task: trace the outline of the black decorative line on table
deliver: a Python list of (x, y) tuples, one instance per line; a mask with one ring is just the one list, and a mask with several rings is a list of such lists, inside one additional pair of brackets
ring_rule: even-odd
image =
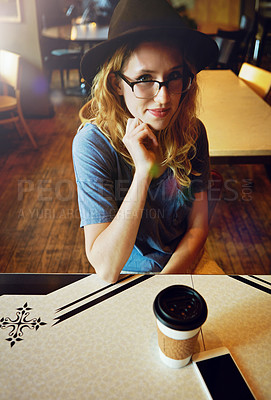
[(269, 294), (271, 294), (271, 289), (268, 288), (255, 282), (249, 280), (249, 279), (242, 277), (244, 276), (234, 275), (229, 275), (230, 277), (240, 281), (241, 282), (251, 286)]
[(8, 335), (9, 337), (5, 339), (9, 342), (11, 347), (12, 347), (18, 342), (22, 341), (23, 339), (22, 337), (24, 333), (23, 331), (26, 327), (31, 330), (35, 329), (37, 331), (39, 327), (48, 324), (41, 321), (41, 318), (33, 318), (28, 320), (27, 318), (30, 313), (29, 311), (33, 309), (29, 307), (26, 302), (23, 307), (17, 308), (18, 312), (16, 312), (16, 317), (13, 321), (10, 317), (2, 317), (0, 320), (0, 329), (11, 329)]
[(82, 301), (99, 293), (117, 284), (130, 278), (131, 278), (131, 275), (127, 276), (129, 277), (126, 276), (118, 281), (117, 283), (111, 284), (108, 285), (94, 292), (87, 295), (72, 302), (68, 304), (58, 308), (56, 311), (57, 312), (63, 311), (65, 309), (76, 304), (77, 303)]
[(56, 322), (53, 325), (53, 326), (82, 312), (108, 299), (134, 286), (156, 275), (143, 275), (141, 277), (131, 281), (97, 298), (87, 303), (82, 305), (75, 309), (68, 312), (67, 313), (55, 318)]
[(271, 282), (268, 281), (262, 278), (260, 278), (257, 276), (250, 275), (248, 276), (254, 279), (264, 283), (271, 286)]

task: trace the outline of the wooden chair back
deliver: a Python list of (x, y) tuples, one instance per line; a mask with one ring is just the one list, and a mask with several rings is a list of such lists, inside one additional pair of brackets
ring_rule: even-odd
[(238, 77), (244, 81), (245, 81), (247, 85), (251, 87), (260, 97), (264, 98), (266, 97), (270, 89), (271, 85), (271, 72), (247, 63), (243, 63), (239, 72)]
[(14, 88), (16, 92), (19, 88), (19, 83), (20, 63), (20, 55), (10, 52), (6, 50), (0, 50), (0, 81)]
[(236, 46), (236, 41), (234, 40), (218, 36), (212, 36), (216, 43), (217, 43), (219, 51), (219, 55), (218, 57), (217, 64), (214, 68), (227, 68), (227, 69), (231, 68), (233, 59), (234, 57)]
[[(10, 52), (6, 50), (0, 50), (0, 81), (3, 93), (0, 96), (0, 111), (1, 115), (0, 124), (2, 125), (10, 123), (15, 123), (17, 130), (22, 137), (20, 130), (20, 125), (17, 123), (20, 122), (24, 128), (29, 138), (32, 143), (34, 148), (38, 147), (36, 142), (31, 133), (25, 121), (22, 110), (20, 100), (20, 85), (21, 63), (22, 57), (15, 53)], [(14, 93), (10, 93), (10, 86), (14, 91)]]

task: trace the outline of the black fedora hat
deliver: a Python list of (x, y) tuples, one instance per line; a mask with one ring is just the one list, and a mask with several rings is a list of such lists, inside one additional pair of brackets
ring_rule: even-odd
[(194, 67), (197, 73), (216, 60), (218, 53), (217, 43), (208, 36), (198, 31), (188, 28), (184, 21), (166, 0), (120, 0), (115, 9), (111, 18), (107, 40), (91, 48), (83, 57), (81, 61), (81, 74), (86, 81), (90, 83), (99, 70), (100, 66), (104, 64), (108, 57), (112, 56), (119, 47), (133, 38), (139, 38), (146, 39), (149, 34), (156, 35), (169, 35), (178, 40), (188, 60)]

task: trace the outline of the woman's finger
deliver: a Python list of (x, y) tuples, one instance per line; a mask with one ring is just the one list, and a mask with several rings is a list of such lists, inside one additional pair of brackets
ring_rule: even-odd
[(138, 140), (147, 137), (152, 141), (155, 146), (159, 145), (158, 144), (156, 136), (154, 134), (147, 124), (144, 123), (138, 119), (134, 118), (135, 119), (128, 119), (126, 131), (126, 138), (131, 137), (129, 136), (134, 137)]
[(141, 128), (141, 129), (136, 132), (135, 132), (134, 136), (137, 141), (143, 144), (147, 143), (151, 143), (153, 144), (151, 145), (158, 146), (158, 143), (156, 138), (154, 134), (149, 129), (145, 128)]
[(133, 131), (135, 128), (141, 124), (140, 120), (136, 118), (129, 118), (127, 121), (126, 130), (126, 134)]

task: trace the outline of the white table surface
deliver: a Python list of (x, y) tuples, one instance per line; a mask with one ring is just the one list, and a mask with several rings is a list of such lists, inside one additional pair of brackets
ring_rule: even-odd
[[(152, 308), (154, 298), (164, 288), (173, 284), (183, 284), (195, 287), (204, 297), (208, 306), (208, 316), (202, 330), (206, 350), (222, 346), (228, 347), (237, 361), (241, 370), (258, 399), (271, 399), (271, 316), (270, 312), (271, 298), (270, 294), (271, 276), (251, 277), (241, 277), (248, 281), (269, 288), (269, 293), (227, 276), (156, 275), (141, 281), (147, 276), (134, 276), (114, 285), (108, 285), (95, 275), (91, 275), (74, 283), (43, 296), (25, 295), (4, 295), (0, 297), (0, 320), (7, 317), (12, 320), (23, 311), (17, 308), (27, 307), (29, 314), (26, 319), (40, 318), (38, 330), (24, 327), (22, 341), (16, 341), (13, 347), (7, 339), (12, 328), (0, 329), (0, 399), (27, 399), (31, 398), (46, 399), (118, 399), (205, 400), (205, 395), (192, 364), (180, 369), (170, 369), (159, 360), (155, 319)], [(200, 335), (196, 351), (203, 350), (203, 339)], [(59, 307), (68, 306), (59, 311)]]
[(199, 117), (206, 126), (210, 149), (210, 157), (222, 157), (251, 156), (255, 157), (260, 156), (271, 156), (271, 107), (230, 70), (204, 70), (199, 73), (198, 78), (200, 89), (200, 94)]

